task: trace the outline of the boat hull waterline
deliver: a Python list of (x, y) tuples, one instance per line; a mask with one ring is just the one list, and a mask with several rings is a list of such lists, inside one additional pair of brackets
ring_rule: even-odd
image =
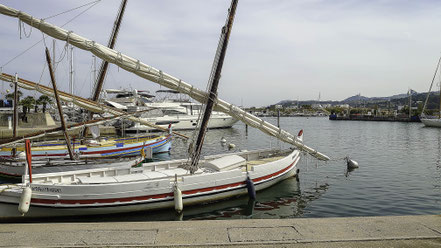
[(420, 118), (421, 122), (427, 127), (441, 127), (441, 119), (432, 119), (424, 118)]
[[(38, 183), (30, 183), (33, 192), (29, 212), (22, 216), (17, 209), (23, 189), (18, 186), (10, 188), (0, 186), (0, 219), (38, 217), (108, 214), (169, 208), (174, 207), (174, 199), (173, 192), (174, 180), (173, 171), (182, 170), (174, 167), (168, 171), (169, 176), (161, 179), (155, 179), (137, 180), (125, 182), (120, 181), (112, 183), (100, 183), (101, 177), (93, 184), (93, 180), (86, 184)], [(202, 172), (193, 174), (178, 175), (178, 186), (182, 192), (184, 206), (215, 201), (240, 195), (247, 194), (246, 181), (247, 173), (254, 183), (256, 190), (261, 190), (269, 187), (282, 180), (296, 175), (296, 166), (300, 158), (300, 153), (297, 149), (289, 155), (274, 161), (253, 166), (248, 172), (241, 168), (226, 171), (210, 172)], [(166, 161), (157, 163), (148, 163), (149, 169), (165, 165), (171, 161)], [(142, 173), (134, 173), (135, 177), (141, 177)], [(102, 170), (89, 173), (107, 173)], [(70, 176), (66, 174), (59, 178), (66, 178)], [(126, 179), (132, 175), (121, 175)], [(187, 160), (180, 160), (181, 164)], [(40, 180), (45, 177), (40, 175)], [(51, 179), (51, 174), (46, 176)], [(167, 169), (161, 172), (166, 173)]]

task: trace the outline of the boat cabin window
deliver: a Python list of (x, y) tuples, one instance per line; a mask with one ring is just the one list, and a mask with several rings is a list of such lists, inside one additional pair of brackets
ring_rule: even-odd
[(116, 95), (116, 98), (121, 98), (132, 97), (133, 95), (133, 93), (129, 92), (127, 93), (120, 93)]
[(141, 114), (141, 117), (146, 118), (159, 117), (164, 116), (164, 112), (163, 114), (162, 110), (158, 109), (155, 109), (151, 110), (147, 112)]
[(162, 110), (165, 116), (166, 115), (186, 115), (186, 113), (175, 110), (169, 109), (166, 109)]

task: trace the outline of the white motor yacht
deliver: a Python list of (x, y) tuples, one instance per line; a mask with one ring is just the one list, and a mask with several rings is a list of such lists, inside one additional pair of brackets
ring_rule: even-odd
[[(156, 97), (152, 95), (147, 91), (141, 91), (113, 90), (104, 91), (108, 94), (117, 94), (111, 98), (106, 98), (105, 102), (111, 106), (131, 112), (143, 111), (140, 117), (153, 124), (166, 128), (171, 124), (172, 130), (188, 130), (195, 129), (197, 125), (197, 121), (201, 112), (202, 104), (191, 102), (189, 99), (183, 98), (179, 92), (171, 90), (159, 90)], [(209, 129), (224, 128), (230, 128), (238, 121), (229, 115), (221, 112), (214, 111), (211, 116), (208, 126)], [(147, 132), (156, 131), (154, 128), (137, 123), (125, 123), (123, 128), (119, 122), (115, 125), (122, 128), (128, 133)], [(150, 111), (144, 112), (147, 109), (153, 109)], [(161, 96), (165, 93), (166, 96)]]

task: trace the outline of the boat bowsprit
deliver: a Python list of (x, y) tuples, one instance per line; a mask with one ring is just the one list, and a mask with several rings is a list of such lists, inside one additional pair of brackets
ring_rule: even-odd
[[(201, 167), (193, 174), (180, 167), (187, 159), (178, 160), (144, 163), (139, 167), (125, 166), (127, 167), (102, 168), (33, 175), (32, 184), (27, 179), (24, 184), (0, 185), (0, 219), (84, 215), (106, 214), (137, 211), (143, 211), (166, 208), (175, 208), (174, 191), (175, 185), (181, 190), (183, 207), (194, 204), (215, 201), (247, 193), (246, 181), (248, 176), (253, 181), (256, 191), (264, 189), (278, 182), (296, 174), (296, 166), (300, 158), (300, 150), (291, 150), (282, 152), (274, 150), (260, 150), (209, 156), (200, 161)], [(32, 197), (29, 210), (23, 217), (18, 210), (19, 202), (24, 190), (26, 184), (32, 191)]]

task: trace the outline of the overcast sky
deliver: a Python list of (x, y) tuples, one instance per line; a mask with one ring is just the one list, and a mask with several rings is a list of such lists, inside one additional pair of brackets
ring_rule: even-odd
[[(254, 106), (265, 106), (285, 99), (302, 100), (318, 99), (320, 92), (322, 100), (339, 100), (360, 93), (364, 96), (388, 96), (406, 92), (409, 87), (419, 92), (427, 91), (438, 59), (441, 53), (441, 2), (434, 0), (374, 0), (370, 1), (362, 0), (240, 0), (223, 69), (219, 92), (221, 98), (237, 105)], [(224, 24), (230, 1), (215, 0), (157, 1), (152, 0), (138, 1), (129, 0), (116, 46), (117, 50), (205, 90), (221, 29)], [(17, 19), (0, 15), (0, 62), (3, 72), (12, 74), (16, 72), (23, 78), (39, 82), (45, 62), (44, 53), (44, 42), (39, 44), (20, 57), (5, 65), (10, 60), (42, 38), (41, 32), (33, 29), (28, 39), (23, 32), (20, 40)], [(103, 0), (63, 28), (106, 45), (120, 4), (120, 0)], [(38, 18), (45, 18), (85, 4), (90, 1), (20, 0), (0, 0), (1, 4), (18, 9)], [(112, 65), (106, 79), (105, 88), (122, 88), (155, 91), (160, 88), (153, 83), (132, 75)], [(75, 94), (88, 97), (91, 91), (92, 55), (76, 48), (75, 53), (76, 85)], [(59, 89), (68, 91), (68, 70), (66, 56), (57, 66), (57, 77)], [(60, 27), (87, 7), (45, 20)], [(56, 41), (56, 53), (59, 60), (66, 42)], [(46, 68), (40, 81), (48, 86), (49, 76)], [(53, 39), (46, 39), (46, 44), (51, 47)], [(2, 95), (10, 87), (1, 86)], [(29, 26), (24, 29), (29, 34)]]

